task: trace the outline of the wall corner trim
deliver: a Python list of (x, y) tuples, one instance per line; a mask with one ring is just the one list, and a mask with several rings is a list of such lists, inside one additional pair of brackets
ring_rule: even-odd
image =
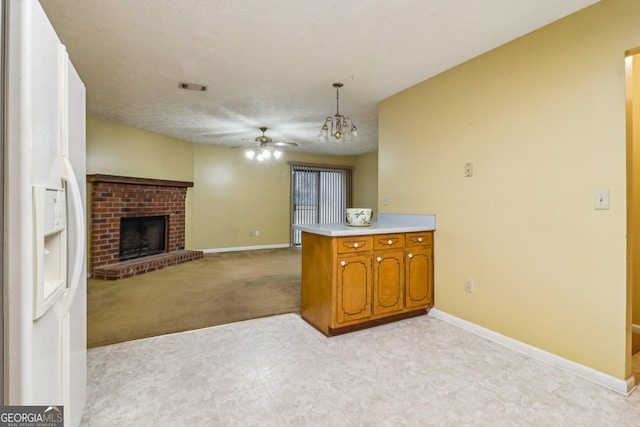
[(506, 336), (473, 323), (434, 308), (430, 310), (428, 315), (451, 324), (455, 326), (530, 357), (533, 359), (574, 374), (591, 382), (626, 396), (630, 395), (636, 389), (634, 376), (631, 376), (625, 380), (617, 378), (584, 365), (577, 363), (541, 349)]

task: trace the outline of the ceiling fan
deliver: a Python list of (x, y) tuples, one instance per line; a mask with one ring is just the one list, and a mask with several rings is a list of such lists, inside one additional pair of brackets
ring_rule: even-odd
[(252, 159), (255, 158), (259, 161), (263, 161), (273, 157), (277, 159), (282, 156), (282, 152), (275, 147), (295, 147), (299, 144), (291, 142), (275, 142), (269, 137), (265, 135), (265, 134), (268, 129), (267, 127), (259, 127), (260, 131), (262, 131), (262, 135), (255, 138), (252, 143), (234, 147), (234, 148), (247, 147), (246, 156)]

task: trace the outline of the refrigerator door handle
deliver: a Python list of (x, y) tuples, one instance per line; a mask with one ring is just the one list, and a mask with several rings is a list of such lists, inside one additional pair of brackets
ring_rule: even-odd
[(72, 209), (76, 220), (70, 225), (68, 221), (67, 227), (75, 226), (75, 246), (76, 250), (73, 261), (70, 278), (67, 291), (62, 295), (62, 302), (63, 314), (68, 312), (75, 297), (79, 285), (85, 252), (85, 221), (82, 200), (78, 182), (68, 157), (59, 157), (61, 162), (62, 178), (68, 185), (67, 192), (70, 196)]

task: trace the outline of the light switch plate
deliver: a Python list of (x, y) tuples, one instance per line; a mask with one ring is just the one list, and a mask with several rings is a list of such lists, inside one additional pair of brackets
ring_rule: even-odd
[(609, 194), (608, 190), (602, 190), (600, 191), (596, 191), (594, 194), (594, 209), (597, 210), (605, 210), (609, 209)]

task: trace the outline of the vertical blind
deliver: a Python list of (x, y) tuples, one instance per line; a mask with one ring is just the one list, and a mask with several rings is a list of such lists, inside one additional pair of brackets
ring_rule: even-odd
[[(332, 223), (344, 221), (346, 208), (352, 206), (352, 167), (320, 165), (290, 162), (291, 170), (291, 225), (298, 224)], [(292, 228), (292, 246), (301, 246), (301, 232)]]

